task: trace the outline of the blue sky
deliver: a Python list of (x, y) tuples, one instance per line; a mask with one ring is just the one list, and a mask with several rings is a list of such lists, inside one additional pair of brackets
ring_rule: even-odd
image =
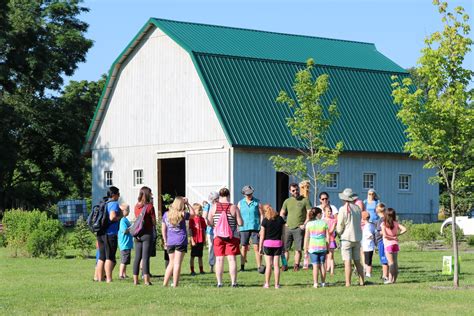
[[(440, 17), (431, 0), (261, 0), (104, 0), (86, 0), (82, 5), (89, 8), (90, 12), (83, 14), (80, 18), (90, 24), (87, 36), (94, 41), (94, 46), (90, 49), (85, 63), (80, 64), (74, 75), (66, 80), (97, 80), (101, 74), (106, 73), (115, 59), (149, 18), (154, 17), (185, 21), (229, 26), (288, 33), (370, 42), (375, 43), (377, 49), (403, 67), (407, 68), (415, 65), (420, 55), (420, 51), (424, 44), (424, 38), (433, 32), (441, 29)], [(473, 22), (474, 14), (474, 0), (456, 0), (448, 2), (450, 7), (463, 6), (472, 18), (470, 22), (474, 32)], [(466, 60), (466, 67), (474, 69), (472, 52)]]

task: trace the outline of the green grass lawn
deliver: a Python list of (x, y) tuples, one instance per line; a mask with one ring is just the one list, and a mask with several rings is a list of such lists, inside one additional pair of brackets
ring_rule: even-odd
[[(354, 287), (344, 288), (343, 271), (339, 252), (337, 256), (336, 277), (328, 280), (332, 286), (313, 290), (311, 271), (289, 272), (282, 273), (280, 290), (262, 288), (263, 276), (257, 273), (254, 258), (249, 257), (248, 271), (238, 274), (240, 288), (215, 288), (215, 275), (207, 274), (193, 277), (189, 275), (189, 253), (185, 258), (184, 268), (179, 289), (161, 287), (164, 265), (162, 252), (152, 259), (151, 269), (154, 285), (150, 287), (133, 285), (130, 279), (122, 281), (116, 280), (111, 284), (92, 282), (95, 259), (51, 259), (11, 258), (5, 248), (0, 248), (0, 315), (21, 314), (169, 314), (204, 314), (208, 315), (225, 314), (317, 314), (407, 314), (472, 314), (474, 291), (474, 252), (461, 251), (462, 262), (461, 289), (442, 289), (452, 285), (451, 277), (441, 275), (442, 255), (450, 255), (451, 251), (404, 251), (403, 246), (400, 255), (400, 274), (398, 284), (384, 286), (378, 277), (381, 271), (376, 255), (373, 276), (365, 287), (356, 286), (356, 278), (352, 279)], [(229, 277), (227, 273), (224, 280), (229, 284)]]

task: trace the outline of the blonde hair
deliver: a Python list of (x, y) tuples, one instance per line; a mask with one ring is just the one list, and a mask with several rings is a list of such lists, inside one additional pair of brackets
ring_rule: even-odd
[(193, 206), (194, 211), (197, 216), (202, 216), (203, 211), (203, 207), (198, 203), (194, 203)]
[(304, 198), (309, 198), (310, 192), (310, 182), (309, 180), (305, 180), (299, 183), (300, 192), (301, 196), (306, 197)]
[(262, 208), (263, 208), (265, 218), (268, 220), (274, 220), (278, 217), (278, 213), (268, 204), (264, 204)]
[(378, 203), (376, 207), (376, 213), (384, 213), (385, 211), (386, 206), (385, 205), (384, 203)]
[(180, 196), (176, 196), (172, 204), (170, 205), (168, 213), (168, 219), (171, 225), (176, 226), (184, 219), (184, 210), (185, 206), (184, 199)]

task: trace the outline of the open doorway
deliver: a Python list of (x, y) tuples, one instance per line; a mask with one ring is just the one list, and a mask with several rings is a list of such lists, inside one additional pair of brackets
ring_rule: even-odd
[(164, 208), (164, 204), (162, 198), (161, 198), (163, 194), (170, 194), (173, 199), (176, 196), (185, 196), (186, 187), (185, 182), (185, 158), (170, 158), (166, 159), (158, 159), (158, 193), (159, 197), (158, 202), (158, 208), (161, 216), (163, 214)]
[(288, 198), (289, 194), (288, 188), (289, 184), (289, 177), (287, 174), (280, 172), (276, 172), (276, 202), (277, 209), (275, 209), (279, 212), (286, 198)]

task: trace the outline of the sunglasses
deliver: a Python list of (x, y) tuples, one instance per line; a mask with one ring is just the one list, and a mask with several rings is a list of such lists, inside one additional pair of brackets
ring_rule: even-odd
[(300, 190), (296, 189), (293, 189), (289, 192), (298, 192)]
[(328, 198), (321, 198), (321, 200), (328, 200)]

